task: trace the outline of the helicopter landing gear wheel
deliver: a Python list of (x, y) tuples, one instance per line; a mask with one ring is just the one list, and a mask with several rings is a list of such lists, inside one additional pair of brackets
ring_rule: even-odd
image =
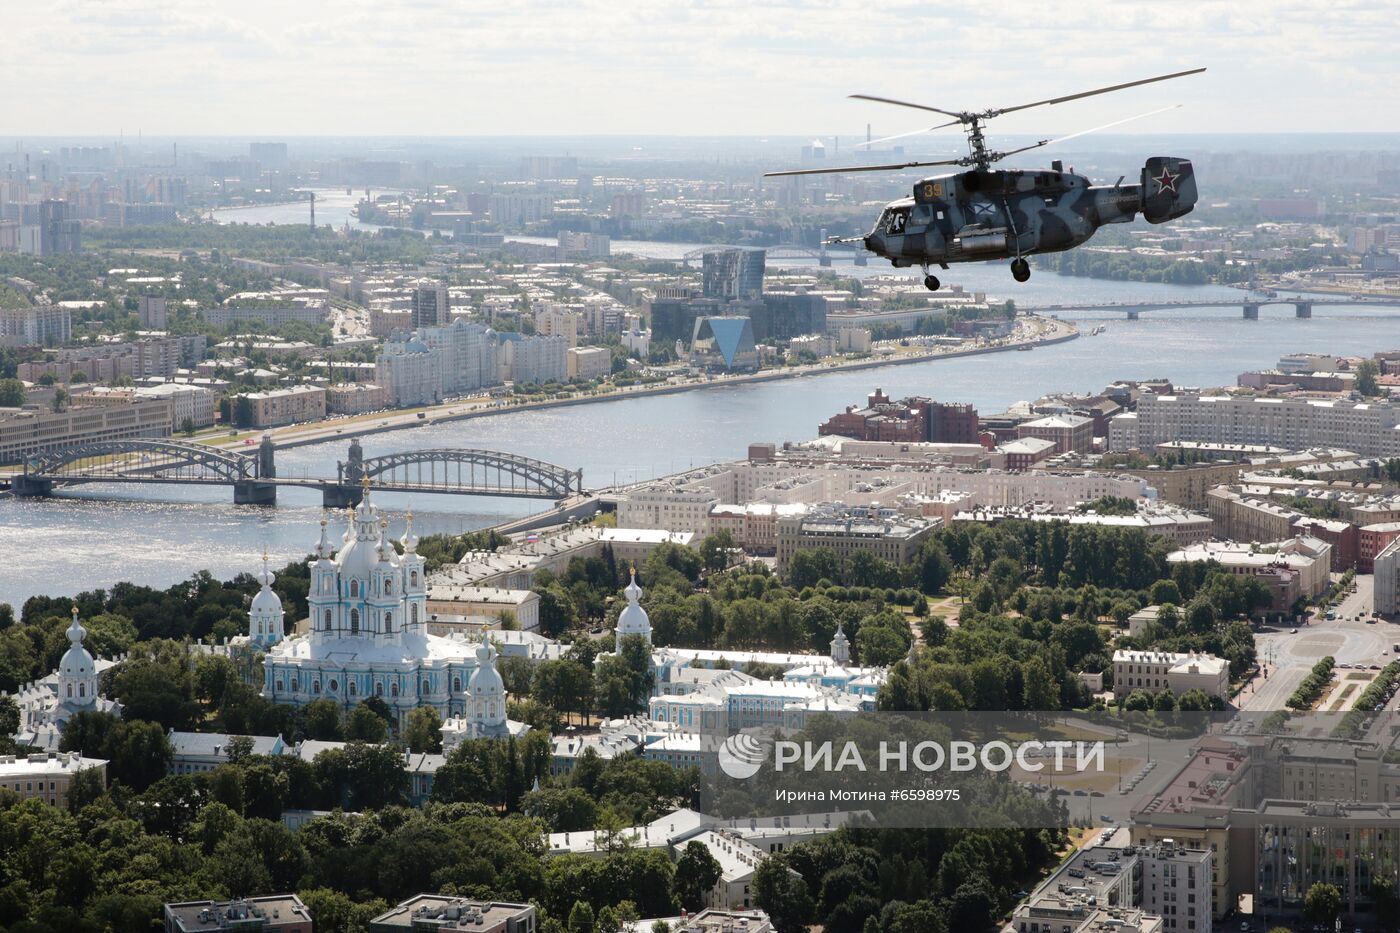
[(923, 281), (926, 288), (930, 291), (938, 291), (941, 285), (940, 280), (935, 276), (931, 274), (926, 274)]
[(1018, 282), (1024, 282), (1028, 280), (1031, 274), (1029, 265), (1025, 259), (1019, 257), (1011, 262), (1010, 267), (1013, 277)]

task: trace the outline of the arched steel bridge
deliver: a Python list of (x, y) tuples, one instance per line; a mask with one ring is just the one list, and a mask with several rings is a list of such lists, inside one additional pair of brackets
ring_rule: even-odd
[(258, 478), (258, 457), (234, 451), (226, 451), (200, 444), (168, 439), (119, 439), (110, 441), (90, 442), (62, 448), (28, 459), (24, 466), (24, 475), (58, 480), (70, 480), (81, 477), (86, 480), (119, 479), (124, 482), (170, 482), (227, 484)]
[(134, 438), (81, 444), (57, 449), (27, 459), (23, 473), (12, 477), (11, 488), (16, 497), (49, 495), (55, 486), (98, 483), (151, 483), (233, 486), (235, 503), (274, 504), (279, 485), (321, 489), (325, 505), (337, 507), (359, 503), (367, 487), (391, 491), (564, 500), (583, 492), (581, 471), (510, 453), (473, 449), (437, 449), (396, 453), (365, 460), (358, 441), (352, 441), (349, 458), (337, 464), (336, 477), (277, 477), (273, 446), (268, 438), (251, 454), (177, 440)]
[(405, 491), (450, 492), (472, 489), (474, 495), (516, 496), (563, 499), (582, 491), (581, 470), (571, 470), (543, 461), (514, 454), (474, 449), (432, 449), (403, 452), (362, 460), (356, 460), (352, 447), (352, 460), (338, 465), (340, 484), (359, 484), (368, 477), (373, 487)]

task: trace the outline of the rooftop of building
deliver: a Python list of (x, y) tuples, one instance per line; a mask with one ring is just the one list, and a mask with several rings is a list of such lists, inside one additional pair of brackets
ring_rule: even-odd
[(104, 767), (108, 762), (104, 759), (82, 757), (78, 751), (37, 753), (26, 756), (5, 755), (0, 757), (0, 780), (29, 777), (55, 776), (61, 774), (74, 774), (80, 771), (95, 767)]
[(490, 927), (533, 912), (534, 908), (530, 904), (473, 900), (455, 896), (424, 893), (408, 899), (370, 921), (373, 927), (401, 927), (406, 930), (413, 929), (427, 922), (438, 931), (470, 930), (481, 926)]
[(250, 920), (260, 917), (270, 924), (312, 921), (311, 915), (297, 894), (279, 894), (237, 899), (221, 902), (207, 900), (165, 904), (165, 915), (179, 932), (246, 928)]

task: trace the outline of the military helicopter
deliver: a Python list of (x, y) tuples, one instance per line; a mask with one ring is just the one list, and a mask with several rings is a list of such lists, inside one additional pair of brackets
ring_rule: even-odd
[(989, 150), (982, 130), (985, 122), (1004, 114), (1069, 101), (1205, 72), (1203, 67), (1025, 104), (982, 111), (956, 111), (857, 93), (852, 98), (935, 112), (954, 119), (941, 124), (864, 143), (868, 146), (960, 124), (967, 136), (971, 154), (954, 159), (769, 172), (766, 177), (893, 171), (954, 164), (971, 170), (921, 179), (913, 187), (912, 196), (888, 203), (869, 235), (828, 242), (856, 242), (899, 267), (921, 266), (926, 288), (936, 291), (941, 285), (929, 266), (1012, 258), (1010, 269), (1014, 280), (1025, 283), (1031, 275), (1025, 256), (1067, 250), (1086, 242), (1103, 224), (1130, 222), (1140, 212), (1151, 224), (1163, 223), (1191, 212), (1198, 196), (1191, 162), (1184, 158), (1156, 156), (1147, 159), (1138, 184), (1091, 185), (1089, 178), (1064, 170), (1060, 160), (1053, 161), (1049, 170), (999, 170), (990, 167), (1007, 157), (1175, 109), (1176, 105), (1008, 151)]

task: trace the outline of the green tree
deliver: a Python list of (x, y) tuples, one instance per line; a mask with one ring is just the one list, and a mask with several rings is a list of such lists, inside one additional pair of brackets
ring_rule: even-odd
[(597, 823), (597, 807), (592, 797), (580, 787), (545, 787), (525, 795), (521, 803), (522, 810), (528, 815), (540, 820), (553, 832), (575, 832), (593, 828)]
[(23, 384), (20, 380), (13, 378), (0, 379), (0, 407), (18, 408), (24, 404), (26, 395)]
[(798, 590), (815, 585), (824, 579), (833, 582), (842, 582), (841, 563), (835, 552), (827, 548), (803, 548), (795, 551), (789, 561), (787, 577), (788, 584)]
[(1334, 885), (1322, 882), (1315, 882), (1306, 893), (1304, 903), (1304, 914), (1307, 919), (1316, 924), (1320, 924), (1330, 930), (1341, 911), (1342, 897), (1340, 890)]
[(896, 662), (908, 652), (910, 641), (906, 634), (881, 624), (868, 624), (861, 626), (857, 634), (856, 643), (860, 661), (865, 666), (888, 666)]
[(815, 906), (806, 883), (800, 875), (790, 867), (786, 856), (780, 853), (769, 857), (762, 862), (755, 873), (753, 889), (756, 904), (768, 914), (776, 933), (804, 933), (815, 912)]
[(1024, 702), (1026, 710), (1041, 711), (1053, 711), (1061, 708), (1059, 687), (1049, 667), (1042, 658), (1034, 657), (1022, 664), (1022, 676), (1024, 684)]
[(21, 717), (19, 706), (12, 696), (5, 694), (0, 696), (0, 737), (11, 736), (19, 731)]
[(716, 532), (705, 537), (701, 542), (699, 548), (702, 562), (706, 570), (713, 572), (725, 569), (731, 560), (731, 555), (738, 549), (738, 545), (729, 529), (721, 529)]
[(384, 742), (388, 734), (388, 725), (383, 718), (367, 705), (362, 703), (353, 708), (346, 719), (345, 733), (348, 740), (375, 744)]
[(110, 779), (121, 782), (139, 792), (165, 776), (173, 757), (173, 750), (164, 730), (158, 723), (138, 720), (121, 722), (115, 725), (108, 735), (103, 750), (103, 756), (109, 760), (108, 773)]
[(1364, 359), (1358, 365), (1355, 372), (1355, 388), (1362, 396), (1373, 397), (1381, 394), (1377, 379), (1379, 372), (1378, 364), (1372, 359)]
[(1169, 604), (1178, 605), (1182, 603), (1182, 595), (1176, 583), (1169, 579), (1162, 579), (1153, 583), (1150, 589), (1150, 600), (1152, 604), (1157, 605)]
[(412, 752), (440, 752), (442, 747), (442, 738), (441, 731), (442, 721), (440, 715), (433, 706), (420, 706), (409, 713), (403, 734), (404, 743)]
[(1135, 689), (1128, 696), (1124, 702), (1124, 709), (1129, 711), (1138, 712), (1144, 712), (1152, 708), (1153, 704), (1153, 698), (1151, 694), (1144, 690), (1140, 689)]
[(722, 876), (722, 867), (704, 844), (692, 840), (686, 846), (677, 860), (675, 874), (675, 889), (683, 907), (692, 912), (703, 909), (710, 893)]
[(575, 901), (569, 912), (567, 926), (569, 933), (594, 933), (594, 927), (595, 917), (594, 912), (590, 904), (584, 901)]
[(320, 741), (338, 741), (342, 739), (341, 715), (339, 706), (333, 701), (325, 698), (315, 700), (303, 707), (301, 716), (303, 727), (308, 738)]

